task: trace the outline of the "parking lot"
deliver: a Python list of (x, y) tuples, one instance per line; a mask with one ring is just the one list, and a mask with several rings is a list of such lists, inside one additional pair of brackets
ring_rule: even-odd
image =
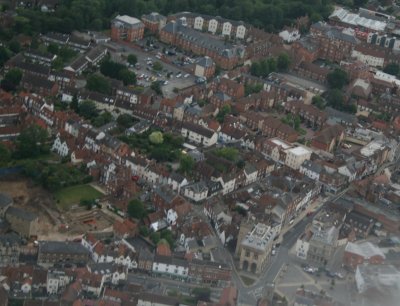
[[(137, 56), (137, 67), (129, 67), (136, 73), (138, 80), (138, 86), (149, 87), (152, 82), (159, 81), (161, 85), (163, 93), (165, 97), (171, 97), (175, 95), (174, 90), (188, 87), (195, 84), (196, 78), (191, 71), (193, 71), (193, 64), (181, 66), (167, 63), (163, 60), (174, 61), (181, 55), (168, 56), (162, 53), (161, 48), (146, 52), (137, 48), (124, 44), (120, 44), (113, 42), (107, 43), (115, 48), (117, 51), (111, 54), (113, 60), (125, 65), (127, 64), (126, 59), (130, 53)], [(163, 69), (157, 72), (153, 70), (153, 67), (156, 62), (161, 63)]]

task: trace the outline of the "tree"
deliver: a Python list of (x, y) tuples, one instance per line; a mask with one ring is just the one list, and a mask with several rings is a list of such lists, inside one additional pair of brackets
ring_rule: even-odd
[(9, 71), (6, 74), (4, 78), (1, 82), (1, 88), (7, 91), (12, 91), (16, 90), (17, 86), (19, 85), (22, 78), (22, 71), (16, 68), (14, 68)]
[(395, 76), (399, 75), (400, 69), (399, 65), (395, 63), (389, 63), (383, 70), (384, 72)]
[(79, 112), (79, 102), (76, 92), (73, 96), (72, 100), (70, 104), (70, 108), (73, 110), (77, 113)]
[(10, 50), (14, 53), (19, 53), (21, 48), (21, 46), (19, 42), (17, 40), (13, 39), (9, 44), (8, 46)]
[(11, 56), (9, 50), (4, 47), (5, 46), (0, 46), (0, 66), (1, 68), (4, 64), (10, 57)]
[(122, 69), (121, 69), (118, 74), (118, 79), (122, 81), (126, 87), (128, 85), (136, 84), (136, 74), (128, 69), (126, 68)]
[(87, 79), (87, 81), (86, 88), (90, 90), (105, 94), (110, 94), (111, 92), (111, 86), (108, 80), (102, 76), (95, 74), (91, 74)]
[(137, 63), (137, 59), (136, 55), (132, 54), (129, 54), (127, 58), (127, 62), (131, 65), (135, 65)]
[(59, 47), (58, 45), (54, 43), (50, 43), (47, 48), (47, 50), (49, 53), (57, 55), (59, 52)]
[(229, 105), (224, 105), (218, 113), (216, 117), (218, 122), (221, 123), (225, 122), (224, 121), (225, 116), (231, 113), (231, 106)]
[(330, 88), (333, 89), (341, 89), (350, 82), (347, 74), (344, 70), (337, 68), (335, 70), (327, 74), (327, 81)]
[(327, 101), (330, 106), (336, 109), (341, 110), (343, 109), (344, 101), (344, 96), (342, 91), (338, 89), (333, 89), (327, 92)]
[(195, 288), (192, 290), (192, 294), (197, 302), (200, 301), (209, 302), (210, 300), (211, 293), (211, 289), (207, 287), (198, 287), (200, 288)]
[(151, 89), (155, 91), (158, 95), (161, 95), (162, 93), (161, 86), (159, 82), (152, 82), (151, 87)]
[(158, 61), (156, 61), (153, 65), (153, 69), (156, 71), (162, 71), (163, 67), (163, 65)]
[(89, 100), (85, 100), (79, 104), (78, 113), (86, 119), (92, 119), (98, 116), (98, 111), (94, 102)]
[(316, 95), (314, 96), (313, 96), (312, 100), (312, 104), (316, 106), (316, 107), (320, 109), (324, 109), (325, 108), (325, 104), (324, 100), (321, 96), (317, 95)]
[(185, 154), (182, 154), (180, 159), (180, 163), (179, 170), (186, 174), (190, 173), (192, 171), (195, 164), (195, 162), (193, 158), (189, 155)]
[(277, 69), (280, 71), (285, 71), (289, 68), (290, 64), (290, 59), (287, 53), (282, 53), (278, 56), (277, 63)]
[(2, 143), (0, 141), (0, 167), (6, 165), (7, 163), (11, 161), (11, 153), (7, 147)]
[(159, 232), (154, 232), (150, 234), (150, 238), (153, 243), (157, 245), (161, 238), (161, 236)]
[(129, 216), (136, 219), (141, 219), (147, 215), (144, 205), (140, 200), (136, 199), (134, 199), (129, 202), (127, 210)]
[(239, 153), (237, 149), (230, 147), (225, 147), (223, 148), (222, 148), (214, 150), (215, 155), (224, 158), (228, 160), (233, 161), (237, 160)]
[(149, 141), (154, 144), (160, 144), (164, 142), (162, 141), (164, 141), (162, 132), (158, 131), (156, 131), (152, 132), (149, 136)]
[(132, 126), (134, 121), (133, 117), (131, 115), (127, 114), (122, 114), (117, 118), (117, 122), (120, 127), (126, 129)]
[(57, 57), (52, 63), (51, 65), (53, 69), (58, 71), (62, 70), (64, 66), (64, 62), (61, 57)]
[(17, 137), (16, 144), (16, 149), (15, 154), (17, 158), (34, 158), (48, 152), (48, 148), (46, 142), (48, 135), (46, 130), (41, 127), (37, 125), (33, 124), (21, 131), (20, 135)]

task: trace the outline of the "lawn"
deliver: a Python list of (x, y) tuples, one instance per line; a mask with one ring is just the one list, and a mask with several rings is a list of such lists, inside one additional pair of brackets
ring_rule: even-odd
[(64, 188), (59, 190), (55, 193), (55, 197), (57, 201), (57, 205), (61, 208), (65, 210), (69, 208), (73, 205), (78, 204), (82, 200), (92, 200), (101, 197), (103, 193), (101, 193), (89, 185), (78, 185)]
[(252, 285), (255, 281), (254, 279), (241, 275), (240, 276), (243, 282), (246, 286), (248, 286)]

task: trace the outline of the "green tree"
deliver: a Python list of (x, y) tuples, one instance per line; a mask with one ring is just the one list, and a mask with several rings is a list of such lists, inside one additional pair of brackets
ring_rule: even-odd
[(323, 98), (319, 95), (314, 95), (316, 96), (313, 96), (312, 100), (312, 104), (316, 106), (316, 107), (320, 109), (324, 109), (325, 107), (325, 103)]
[(194, 288), (191, 293), (194, 297), (196, 301), (196, 302), (201, 301), (208, 302), (210, 301), (211, 293), (211, 289), (207, 287), (201, 287), (197, 288)]
[(134, 199), (129, 202), (127, 210), (129, 216), (136, 219), (141, 219), (147, 215), (144, 205), (141, 201), (137, 199)]
[(333, 89), (341, 89), (346, 85), (349, 83), (349, 78), (347, 74), (344, 70), (337, 68), (335, 70), (327, 74), (327, 81), (330, 88)]
[(158, 131), (156, 131), (152, 132), (149, 136), (149, 141), (154, 144), (162, 144), (163, 142), (164, 141), (162, 132)]
[(118, 74), (118, 79), (122, 81), (126, 87), (128, 85), (136, 84), (136, 74), (128, 69), (126, 68), (122, 69), (121, 69)]
[(163, 65), (158, 61), (156, 61), (153, 66), (153, 69), (156, 71), (162, 71), (163, 69)]
[(20, 69), (14, 68), (7, 72), (4, 78), (1, 82), (1, 88), (2, 88), (7, 91), (15, 91), (18, 86), (19, 85), (22, 78), (22, 72)]
[(110, 94), (111, 92), (111, 86), (108, 80), (102, 76), (95, 74), (91, 74), (87, 79), (87, 81), (86, 88), (90, 90), (105, 94)]
[(151, 87), (151, 89), (155, 91), (158, 95), (161, 95), (162, 94), (162, 90), (161, 87), (160, 82), (152, 82)]
[(51, 65), (53, 69), (57, 71), (61, 71), (62, 70), (64, 66), (64, 62), (61, 57), (57, 57), (52, 63)]
[(290, 65), (290, 59), (287, 53), (282, 53), (278, 56), (277, 63), (277, 69), (280, 71), (287, 71)]
[(218, 113), (216, 117), (218, 122), (221, 123), (223, 123), (226, 115), (230, 114), (231, 112), (231, 106), (229, 105), (224, 105)]
[(15, 154), (17, 158), (34, 158), (43, 154), (48, 153), (49, 149), (46, 143), (48, 135), (46, 130), (37, 125), (33, 124), (21, 131), (20, 135), (17, 137), (16, 144), (16, 149)]
[(179, 170), (184, 173), (187, 174), (191, 173), (192, 169), (193, 170), (195, 163), (194, 159), (189, 155), (185, 154), (182, 154), (180, 158), (180, 163)]
[(78, 113), (86, 119), (92, 119), (98, 116), (98, 111), (94, 102), (89, 100), (85, 100), (80, 103), (78, 109)]
[(2, 143), (0, 141), (0, 167), (5, 165), (11, 161), (11, 153), (7, 147)]
[(239, 155), (239, 151), (237, 149), (229, 147), (225, 147), (223, 148), (222, 148), (214, 150), (214, 154), (218, 156), (226, 159), (231, 161), (235, 161), (237, 160)]
[(76, 93), (75, 93), (72, 98), (72, 100), (70, 104), (70, 108), (76, 112), (77, 114), (79, 111), (79, 101)]
[(57, 44), (51, 43), (47, 46), (47, 51), (52, 54), (57, 55), (59, 52), (59, 46)]
[(396, 76), (398, 76), (400, 72), (400, 68), (398, 64), (394, 63), (390, 63), (382, 70), (386, 73)]
[(153, 243), (157, 245), (161, 238), (161, 236), (159, 232), (154, 232), (150, 234), (150, 238)]
[(118, 116), (117, 121), (118, 125), (122, 128), (126, 129), (132, 126), (134, 122), (134, 120), (132, 116), (128, 114), (120, 114), (122, 115)]
[(127, 58), (127, 62), (131, 65), (135, 65), (137, 63), (137, 59), (136, 55), (132, 54), (129, 54)]
[(21, 45), (20, 44), (17, 40), (13, 39), (9, 44), (8, 46), (10, 50), (14, 53), (19, 53), (21, 49)]
[(148, 228), (145, 226), (140, 226), (139, 230), (139, 234), (145, 237), (148, 237), (150, 233), (149, 232)]
[(6, 61), (10, 58), (11, 55), (8, 49), (7, 50), (4, 46), (0, 46), (0, 67), (2, 67)]

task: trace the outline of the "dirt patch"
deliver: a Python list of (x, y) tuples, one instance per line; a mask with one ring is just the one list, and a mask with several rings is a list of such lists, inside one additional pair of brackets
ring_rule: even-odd
[(54, 232), (57, 225), (59, 214), (56, 208), (52, 194), (41, 187), (33, 184), (30, 180), (20, 176), (8, 176), (10, 177), (0, 179), (0, 192), (5, 193), (12, 197), (14, 201), (14, 205), (36, 214), (39, 216), (39, 228), (38, 233), (40, 238)]

